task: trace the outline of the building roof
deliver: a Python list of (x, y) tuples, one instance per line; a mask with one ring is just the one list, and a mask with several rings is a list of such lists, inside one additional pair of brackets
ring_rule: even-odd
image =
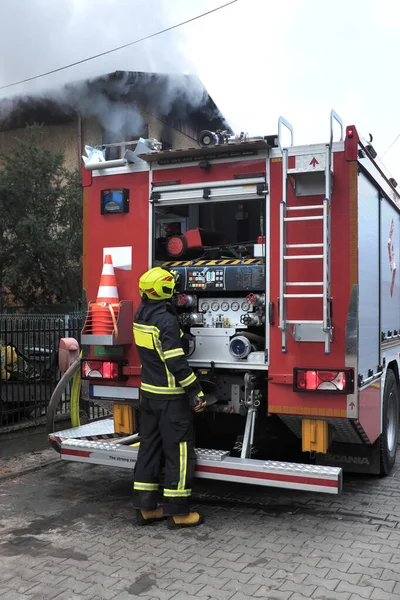
[(94, 108), (99, 102), (133, 104), (141, 106), (159, 118), (182, 119), (196, 122), (201, 129), (230, 129), (222, 114), (198, 77), (194, 75), (183, 75), (117, 71), (96, 78), (70, 83), (61, 88), (50, 90), (40, 96), (17, 96), (5, 99), (0, 102), (0, 131), (15, 129), (36, 123), (51, 125), (60, 124), (74, 119), (79, 112), (83, 116), (95, 113)]

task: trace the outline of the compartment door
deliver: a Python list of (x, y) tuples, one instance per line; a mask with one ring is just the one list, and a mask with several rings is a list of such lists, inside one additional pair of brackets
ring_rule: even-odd
[(381, 204), (381, 319), (380, 330), (382, 337), (382, 345), (384, 346), (396, 344), (396, 340), (400, 345), (400, 277), (399, 266), (400, 238), (400, 215), (394, 206), (384, 199), (382, 199)]
[(358, 222), (359, 242), (358, 247), (359, 267), (359, 318), (358, 371), (364, 380), (376, 373), (380, 360), (380, 332), (379, 321), (380, 299), (380, 271), (379, 267), (380, 247), (379, 217), (380, 209), (380, 202), (379, 193), (375, 186), (366, 178), (364, 174), (360, 172), (358, 180)]

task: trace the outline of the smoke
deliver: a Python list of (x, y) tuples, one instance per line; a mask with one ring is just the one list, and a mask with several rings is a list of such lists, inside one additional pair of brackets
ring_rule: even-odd
[[(199, 107), (205, 104), (207, 96), (199, 78), (184, 76), (196, 70), (185, 54), (185, 39), (180, 29), (77, 66), (0, 92), (0, 120), (4, 121), (22, 98), (38, 101), (53, 100), (67, 112), (75, 110), (86, 116), (97, 116), (106, 132), (115, 135), (140, 132), (143, 119), (131, 101), (142, 91), (142, 97), (155, 113), (166, 115), (179, 103)], [(210, 0), (203, 1), (203, 5), (191, 8), (184, 0), (178, 0), (173, 3), (167, 0), (97, 0), (93, 2), (73, 0), (0, 0), (0, 49), (0, 87), (80, 60), (156, 32), (218, 5)], [(102, 80), (96, 84), (96, 78), (119, 71), (119, 75), (112, 78), (112, 85)], [(132, 81), (123, 72), (143, 72), (139, 81)], [(169, 77), (154, 77), (154, 73), (169, 73)]]

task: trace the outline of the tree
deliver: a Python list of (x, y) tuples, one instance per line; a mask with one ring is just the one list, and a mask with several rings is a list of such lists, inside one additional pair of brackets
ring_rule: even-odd
[(9, 153), (0, 157), (0, 280), (2, 287), (9, 290), (16, 302), (21, 303), (27, 308), (41, 304), (51, 304), (57, 302), (75, 302), (81, 298), (82, 212), (82, 196), (79, 172), (68, 172), (64, 166), (63, 154), (52, 152), (41, 147), (42, 128), (36, 125), (27, 128), (24, 139), (16, 139), (13, 147)]

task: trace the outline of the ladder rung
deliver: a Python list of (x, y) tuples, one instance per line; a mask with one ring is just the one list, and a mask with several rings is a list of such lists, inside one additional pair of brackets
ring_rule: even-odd
[(297, 325), (304, 324), (319, 324), (323, 325), (323, 321), (321, 320), (301, 320), (297, 321), (291, 320), (286, 320), (286, 323), (289, 324)]
[(284, 294), (284, 298), (322, 298), (324, 297), (323, 294)]
[(286, 210), (289, 211), (310, 210), (313, 210), (318, 209), (322, 210), (323, 209), (323, 205), (322, 204), (320, 205), (314, 205), (286, 207)]
[(318, 216), (300, 217), (285, 217), (284, 220), (285, 222), (296, 221), (304, 221), (319, 220), (323, 220), (323, 216), (321, 215), (322, 216)]
[(323, 286), (323, 282), (286, 282), (286, 286)]
[(323, 243), (316, 243), (314, 244), (288, 244), (287, 243), (286, 248), (316, 248), (323, 247)]
[(293, 260), (312, 259), (323, 259), (324, 257), (323, 253), (322, 255), (285, 255), (284, 258), (286, 260)]

